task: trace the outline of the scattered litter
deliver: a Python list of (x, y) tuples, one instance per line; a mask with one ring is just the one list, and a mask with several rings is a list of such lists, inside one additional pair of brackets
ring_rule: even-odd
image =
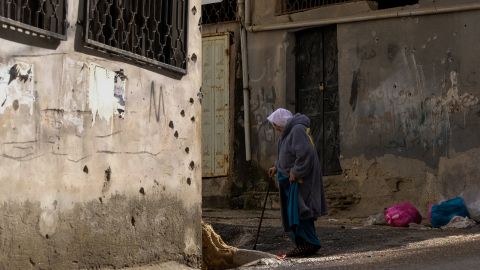
[(424, 225), (415, 223), (411, 223), (407, 226), (411, 229), (422, 230), (431, 230), (431, 227), (428, 227)]
[(475, 221), (467, 217), (455, 216), (454, 216), (447, 225), (441, 227), (441, 229), (464, 229), (473, 227), (476, 223)]
[(263, 258), (265, 259), (260, 259), (245, 265), (244, 265), (241, 267), (239, 269), (251, 267), (255, 266), (259, 266), (262, 268), (267, 266), (269, 270), (271, 267), (286, 266), (291, 265), (291, 263), (286, 261), (282, 261), (277, 259), (269, 258)]
[(405, 203), (400, 203), (392, 206), (385, 210), (385, 219), (387, 223), (391, 226), (396, 227), (408, 227), (410, 223), (415, 223), (420, 224), (422, 220), (422, 217), (419, 212), (412, 204), (408, 202), (403, 202)]
[(453, 217), (457, 216), (462, 217), (470, 217), (467, 209), (464, 202), (463, 198), (459, 197), (454, 198), (432, 206), (431, 211), (431, 223), (434, 228), (439, 228), (446, 225), (451, 222)]
[(383, 213), (379, 213), (375, 215), (373, 215), (368, 217), (364, 223), (364, 226), (381, 225), (386, 225), (387, 223), (385, 219), (385, 214)]
[(335, 223), (339, 221), (336, 219), (328, 219), (328, 223), (329, 222)]

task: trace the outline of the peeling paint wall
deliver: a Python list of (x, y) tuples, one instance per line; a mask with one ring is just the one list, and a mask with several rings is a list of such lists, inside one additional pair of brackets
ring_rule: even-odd
[(189, 4), (188, 55), (197, 54), (196, 60), (189, 60), (187, 74), (179, 80), (132, 65), (74, 51), (74, 46), (78, 7), (77, 3), (68, 6), (68, 38), (54, 50), (18, 43), (0, 38), (0, 160), (0, 269), (75, 269), (130, 266), (172, 260), (199, 267), (201, 252), (201, 141), (200, 137), (201, 109), (197, 95), (201, 86), (201, 36), (198, 26), (200, 14), (191, 12), (194, 6), (200, 7), (200, 1), (192, 0)]

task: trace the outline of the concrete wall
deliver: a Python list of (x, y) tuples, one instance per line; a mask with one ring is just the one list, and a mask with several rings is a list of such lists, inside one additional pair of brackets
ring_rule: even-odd
[(401, 200), (411, 200), (424, 210), (428, 202), (463, 194), (468, 200), (476, 199), (480, 186), (474, 178), (478, 173), (476, 157), (480, 148), (478, 112), (480, 108), (479, 72), (480, 50), (474, 46), (479, 40), (479, 30), (474, 26), (480, 15), (478, 11), (338, 25), (341, 131), (341, 149), (346, 179), (357, 184), (362, 198), (359, 208), (381, 211), (370, 202), (381, 200), (386, 204)]
[[(325, 177), (327, 195), (332, 212), (343, 210), (343, 214), (363, 216), (377, 212), (395, 202), (406, 200), (413, 201), (425, 214), (428, 203), (461, 194), (469, 201), (476, 201), (479, 186), (474, 176), (478, 174), (475, 164), (478, 156), (478, 103), (480, 95), (478, 91), (478, 75), (479, 50), (471, 44), (478, 44), (479, 30), (474, 26), (480, 12), (467, 12), (351, 23), (338, 25), (340, 119), (341, 163), (344, 175)], [(295, 105), (294, 58), (295, 39), (293, 34), (300, 29), (248, 33), (251, 90), (252, 154), (254, 163), (264, 170), (270, 166), (275, 159), (277, 134), (264, 122), (267, 115), (276, 107), (283, 106), (293, 109)], [(276, 16), (273, 1), (253, 1), (252, 17), (254, 25), (264, 25), (294, 21), (307, 21), (313, 18), (332, 18), (372, 12), (366, 3), (357, 3), (321, 8), (289, 15)], [(413, 10), (434, 5), (432, 1), (421, 1), (419, 5), (404, 8)], [(434, 2), (438, 6), (450, 6), (461, 2), (444, 0)]]
[[(123, 62), (119, 62), (74, 51), (78, 3), (68, 5), (68, 40), (49, 48), (48, 44), (41, 47), (15, 42), (2, 30), (0, 42), (0, 144), (0, 217), (0, 269), (70, 269), (131, 266), (173, 260), (199, 267), (201, 252), (201, 162), (200, 117), (201, 109), (197, 94), (201, 86), (201, 36), (198, 25), (200, 14), (200, 0), (190, 0), (189, 4), (188, 55), (197, 54), (197, 60), (188, 60), (188, 74), (179, 79), (163, 75)], [(122, 68), (127, 79), (114, 84), (111, 79)], [(122, 105), (120, 99), (125, 101), (124, 115), (115, 113)], [(26, 42), (36, 43), (33, 37), (26, 37)], [(191, 11), (195, 5), (196, 12)]]

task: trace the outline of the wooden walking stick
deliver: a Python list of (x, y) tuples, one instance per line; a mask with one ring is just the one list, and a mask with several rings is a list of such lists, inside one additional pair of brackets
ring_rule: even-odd
[(273, 180), (270, 176), (270, 181), (268, 181), (268, 184), (266, 196), (265, 198), (263, 207), (260, 220), (258, 227), (256, 236), (255, 241), (253, 248), (253, 250), (256, 250), (258, 240), (261, 227), (263, 219), (266, 206), (270, 190), (271, 183)]

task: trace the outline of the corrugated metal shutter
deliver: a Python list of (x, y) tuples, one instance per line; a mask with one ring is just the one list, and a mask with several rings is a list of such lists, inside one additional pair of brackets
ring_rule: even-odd
[(204, 95), (202, 105), (202, 161), (203, 177), (207, 177), (226, 176), (228, 172), (229, 156), (229, 75), (229, 58), (228, 54), (229, 40), (228, 34), (219, 36), (209, 37), (203, 38), (203, 83), (202, 90)]

